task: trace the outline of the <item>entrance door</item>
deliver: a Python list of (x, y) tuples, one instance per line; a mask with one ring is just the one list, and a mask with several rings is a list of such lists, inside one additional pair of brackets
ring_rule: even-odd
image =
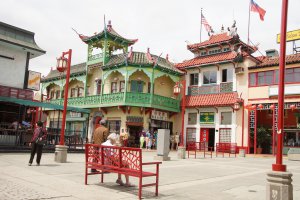
[(200, 142), (208, 142), (209, 140), (209, 128), (201, 128), (200, 131)]
[(213, 152), (214, 151), (215, 137), (215, 130), (216, 129), (213, 128), (209, 129), (209, 134), (208, 147), (212, 147)]

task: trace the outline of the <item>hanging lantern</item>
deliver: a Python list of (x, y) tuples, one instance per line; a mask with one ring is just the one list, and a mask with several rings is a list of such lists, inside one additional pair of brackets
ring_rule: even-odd
[(63, 72), (66, 70), (67, 66), (67, 62), (68, 62), (67, 58), (61, 57), (60, 56), (57, 60), (57, 66), (56, 67), (58, 71), (62, 73)]
[(262, 104), (259, 104), (258, 107), (261, 111), (264, 107)]
[(251, 106), (252, 111), (253, 110), (256, 110), (257, 106), (255, 105)]
[(271, 110), (274, 110), (275, 109), (275, 105), (273, 103), (270, 107)]
[(296, 109), (296, 106), (294, 105), (290, 105), (290, 107), (292, 111)]
[(178, 83), (176, 83), (173, 89), (173, 92), (175, 96), (179, 95), (180, 93), (180, 87)]
[(240, 103), (239, 102), (235, 102), (234, 105), (233, 109), (237, 111), (238, 110), (240, 109)]
[(247, 110), (251, 110), (252, 104), (249, 104), (245, 105), (245, 107)]

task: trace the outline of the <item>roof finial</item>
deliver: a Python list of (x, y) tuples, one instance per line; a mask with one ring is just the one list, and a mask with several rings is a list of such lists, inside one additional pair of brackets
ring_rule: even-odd
[(147, 53), (150, 53), (150, 48), (148, 47), (147, 49)]
[(224, 27), (222, 23), (221, 32), (222, 34), (224, 31)]
[(169, 56), (170, 55), (166, 54), (166, 60), (169, 61)]
[(110, 31), (112, 27), (111, 20), (109, 20), (108, 23), (107, 27), (108, 31)]

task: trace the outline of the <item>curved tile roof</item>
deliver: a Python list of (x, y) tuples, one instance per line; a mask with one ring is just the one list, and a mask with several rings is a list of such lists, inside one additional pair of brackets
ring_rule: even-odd
[(235, 92), (231, 92), (233, 93), (225, 93), (211, 94), (192, 96), (187, 96), (186, 99), (186, 106), (189, 107), (202, 107), (221, 106), (232, 106), (238, 99), (238, 94)]
[(227, 31), (226, 33), (223, 33), (210, 36), (211, 37), (207, 40), (203, 42), (189, 45), (187, 45), (188, 50), (189, 49), (193, 49), (206, 46), (216, 44), (222, 42), (222, 43), (225, 42), (230, 41), (233, 37), (228, 35)]
[[(249, 69), (256, 69), (268, 67), (273, 66), (278, 66), (279, 64), (279, 56), (273, 57), (260, 56), (255, 58), (261, 61), (261, 64), (254, 66), (249, 67)], [(286, 64), (289, 64), (300, 63), (300, 53), (296, 54), (287, 55), (286, 58)]]

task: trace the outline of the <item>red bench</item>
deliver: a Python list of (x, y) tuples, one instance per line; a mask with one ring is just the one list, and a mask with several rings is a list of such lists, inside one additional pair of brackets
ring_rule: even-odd
[[(108, 172), (121, 174), (139, 178), (139, 183), (138, 185), (139, 189), (138, 193), (139, 199), (141, 199), (142, 191), (143, 187), (155, 186), (155, 195), (158, 196), (159, 170), (159, 165), (162, 162), (154, 162), (142, 163), (142, 149), (138, 148), (121, 147), (111, 146), (105, 146), (93, 144), (85, 144), (85, 183), (87, 186), (87, 179), (89, 175), (101, 174), (101, 183), (103, 183), (104, 175), (105, 172)], [(142, 170), (144, 165), (156, 165), (156, 169), (155, 172), (147, 172)], [(155, 177), (156, 179), (155, 183), (146, 184), (142, 184), (143, 177)], [(96, 169), (98, 172), (88, 172), (88, 169)]]
[(202, 152), (203, 152), (204, 158), (205, 158), (208, 153), (212, 159), (212, 155), (213, 147), (208, 147), (208, 143), (204, 142), (188, 142), (187, 145), (188, 157), (189, 159), (190, 151), (195, 153), (194, 154), (195, 158), (196, 158), (197, 151)]
[(231, 153), (232, 154), (234, 154), (236, 158), (237, 148), (237, 143), (216, 143), (216, 157), (217, 157), (219, 153), (223, 154), (223, 158), (224, 157), (224, 153), (228, 153), (230, 158)]

